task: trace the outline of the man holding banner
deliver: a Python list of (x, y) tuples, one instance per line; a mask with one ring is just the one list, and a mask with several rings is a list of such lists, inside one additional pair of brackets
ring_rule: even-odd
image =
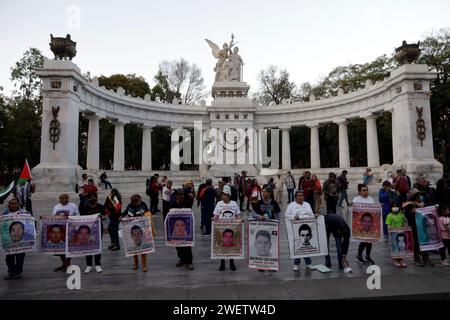
[[(300, 220), (301, 218), (305, 218), (314, 217), (314, 214), (310, 205), (310, 204), (304, 201), (304, 195), (302, 190), (298, 190), (295, 194), (294, 202), (291, 202), (288, 206), (285, 214), (286, 222), (286, 226), (288, 229), (288, 235), (290, 234), (289, 231), (291, 231), (292, 224), (291, 220)], [(294, 271), (299, 271), (299, 267), (301, 262), (300, 258), (295, 258), (293, 268)], [(308, 267), (312, 262), (310, 257), (304, 257), (305, 263)], [(294, 231), (291, 238), (292, 241), (289, 242), (291, 249), (294, 245)], [(300, 230), (299, 234), (302, 232)]]
[[(227, 184), (223, 186), (222, 195), (222, 200), (218, 202), (214, 210), (214, 220), (240, 220), (240, 211), (239, 206), (236, 202), (231, 200), (231, 186)], [(223, 242), (224, 246), (232, 247), (234, 243), (234, 231), (230, 229), (223, 230)], [(219, 271), (225, 271), (225, 259), (221, 259)], [(236, 271), (236, 267), (234, 263), (234, 259), (229, 259), (230, 263), (230, 270)], [(214, 243), (215, 235), (212, 239), (212, 243)], [(216, 231), (213, 232), (216, 234)]]
[(33, 251), (35, 248), (35, 222), (32, 216), (28, 212), (20, 208), (19, 202), (15, 197), (8, 202), (8, 208), (3, 211), (3, 215), (0, 220), (0, 230), (2, 247), (6, 255), (5, 259), (8, 269), (8, 274), (3, 280), (10, 280), (20, 278), (23, 270), (25, 256), (25, 252)]

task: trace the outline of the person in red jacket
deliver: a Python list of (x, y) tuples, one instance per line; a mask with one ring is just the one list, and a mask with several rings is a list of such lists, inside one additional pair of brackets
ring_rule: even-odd
[(261, 186), (258, 184), (257, 179), (252, 179), (247, 191), (247, 196), (249, 200), (249, 201), (252, 205), (252, 206), (257, 203), (257, 201), (261, 199)]

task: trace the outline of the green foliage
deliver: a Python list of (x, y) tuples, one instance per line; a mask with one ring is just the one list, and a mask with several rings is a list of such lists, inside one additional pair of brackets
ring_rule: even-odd
[(31, 48), (22, 55), (22, 57), (11, 69), (11, 78), (16, 89), (13, 92), (13, 97), (7, 98), (0, 93), (0, 170), (10, 172), (21, 168), (26, 158), (28, 159), (30, 166), (38, 165), (40, 158), (41, 130), (42, 100), (41, 83), (34, 69), (43, 67), (44, 58), (41, 52), (35, 48)]
[(134, 74), (122, 75), (124, 74), (115, 74), (109, 77), (101, 76), (98, 78), (100, 86), (104, 86), (110, 90), (112, 89), (117, 91), (118, 88), (121, 87), (125, 90), (125, 94), (129, 95), (133, 97), (139, 97), (143, 98), (147, 94), (151, 94), (151, 90), (149, 85), (146, 81), (142, 76), (137, 76)]
[(429, 34), (421, 43), (422, 55), (419, 62), (429, 65), (431, 69), (437, 72), (437, 78), (431, 84), (431, 90), (432, 94), (430, 99), (434, 148), (435, 152), (435, 157), (444, 164), (444, 170), (448, 171), (450, 168), (450, 77), (450, 28), (442, 29), (437, 32)]
[(43, 67), (44, 61), (44, 57), (39, 49), (31, 48), (25, 52), (20, 60), (15, 63), (14, 67), (11, 68), (11, 75), (10, 79), (14, 82), (14, 86), (19, 88), (20, 91), (15, 90), (14, 94), (23, 98), (33, 100), (38, 98), (41, 94), (41, 82), (36, 73), (35, 69)]
[(289, 73), (285, 70), (279, 70), (278, 67), (271, 65), (267, 69), (260, 72), (258, 76), (258, 81), (260, 84), (259, 90), (253, 94), (253, 101), (261, 105), (268, 105), (273, 104), (277, 105), (281, 104), (283, 100), (297, 101), (298, 99), (295, 92), (296, 87), (294, 82), (289, 80)]

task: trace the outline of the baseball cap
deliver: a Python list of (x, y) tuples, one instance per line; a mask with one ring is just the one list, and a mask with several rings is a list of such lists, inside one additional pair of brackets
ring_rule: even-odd
[(231, 196), (231, 187), (228, 185), (224, 185), (222, 192), (223, 193), (227, 194)]

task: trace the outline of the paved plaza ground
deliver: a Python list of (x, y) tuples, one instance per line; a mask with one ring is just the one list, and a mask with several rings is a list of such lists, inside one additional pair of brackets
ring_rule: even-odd
[[(189, 300), (204, 299), (209, 300), (224, 299), (330, 299), (375, 298), (450, 298), (450, 267), (416, 267), (410, 258), (407, 269), (396, 269), (388, 256), (388, 247), (386, 242), (375, 244), (372, 252), (372, 257), (381, 269), (381, 290), (369, 290), (366, 285), (367, 278), (366, 267), (354, 262), (358, 243), (351, 243), (348, 258), (353, 269), (353, 273), (345, 274), (337, 267), (334, 239), (332, 237), (330, 248), (333, 265), (333, 272), (324, 274), (307, 269), (302, 261), (300, 272), (293, 272), (289, 254), (286, 230), (283, 222), (280, 231), (280, 271), (262, 273), (248, 268), (245, 260), (237, 260), (237, 271), (233, 272), (228, 269), (224, 272), (218, 272), (219, 261), (210, 259), (210, 237), (204, 236), (197, 232), (193, 252), (195, 270), (189, 271), (185, 268), (175, 268), (177, 257), (175, 248), (164, 246), (162, 213), (155, 216), (156, 231), (156, 253), (148, 255), (149, 269), (147, 273), (132, 270), (132, 259), (124, 257), (124, 251), (109, 251), (107, 248), (110, 243), (108, 234), (103, 236), (103, 253), (102, 257), (103, 273), (98, 274), (94, 271), (86, 275), (82, 273), (81, 290), (69, 290), (66, 286), (67, 274), (52, 270), (61, 263), (58, 257), (45, 256), (35, 252), (26, 254), (23, 277), (17, 280), (0, 282), (0, 299), (162, 299)], [(57, 195), (34, 195), (33, 208), (36, 216), (44, 215), (50, 212), (57, 200)], [(85, 258), (73, 258), (72, 263), (80, 266), (83, 272), (85, 266)], [(324, 257), (315, 257), (312, 264), (324, 264)], [(0, 263), (0, 274), (6, 274), (6, 263)], [(432, 253), (431, 258), (438, 265), (440, 260), (438, 255)], [(100, 191), (100, 204), (104, 201), (107, 192)], [(194, 204), (194, 211), (199, 222), (199, 208)], [(345, 207), (341, 212), (347, 219), (348, 211)], [(130, 197), (126, 193), (123, 197), (125, 205)], [(372, 197), (377, 198), (377, 193), (372, 192)], [(283, 212), (287, 201), (283, 201)]]

